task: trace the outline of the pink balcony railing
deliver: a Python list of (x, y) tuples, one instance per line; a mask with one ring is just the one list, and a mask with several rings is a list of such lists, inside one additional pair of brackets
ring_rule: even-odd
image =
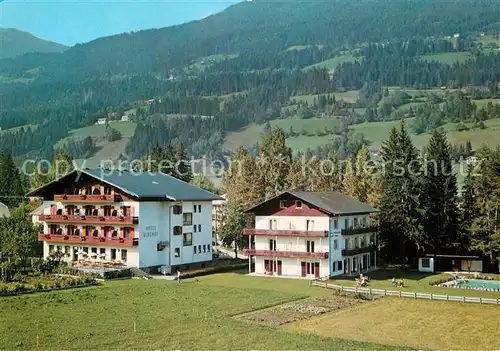
[(309, 252), (287, 251), (281, 251), (265, 250), (245, 249), (244, 254), (248, 256), (255, 256), (278, 257), (301, 258), (306, 258), (327, 259), (328, 257), (328, 252)]
[(262, 229), (246, 228), (242, 231), (244, 235), (252, 235), (275, 236), (282, 236), (303, 237), (328, 237), (328, 231), (309, 231), (287, 230), (276, 230)]

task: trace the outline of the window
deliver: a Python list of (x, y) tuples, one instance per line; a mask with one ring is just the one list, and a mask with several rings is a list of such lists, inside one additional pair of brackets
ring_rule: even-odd
[(124, 227), (123, 230), (123, 234), (124, 238), (129, 238), (133, 232), (132, 228), (128, 227)]
[(49, 233), (52, 234), (56, 234), (57, 232), (57, 225), (53, 224), (49, 225)]
[(57, 246), (57, 250), (58, 252), (62, 252), (62, 246)]
[(174, 215), (178, 215), (182, 213), (182, 206), (180, 205), (177, 205), (173, 206), (173, 213)]
[(201, 205), (198, 205), (198, 213), (201, 213)]
[(335, 218), (333, 224), (334, 229), (338, 229), (338, 220), (339, 219)]
[(269, 229), (274, 230), (278, 229), (277, 228), (277, 223), (276, 219), (270, 219), (269, 222)]
[(103, 215), (106, 216), (111, 216), (112, 211), (112, 207), (110, 206), (104, 206), (104, 208)]
[(279, 203), (279, 207), (282, 208), (286, 208), (287, 206), (287, 201), (285, 200), (280, 200)]
[(337, 269), (338, 271), (342, 271), (343, 267), (342, 269), (342, 264), (343, 262), (341, 261), (337, 261)]
[(422, 268), (430, 268), (430, 259), (428, 258), (422, 258), (422, 259), (421, 263), (422, 262), (421, 266), (422, 264)]
[(207, 244), (207, 252), (210, 252), (210, 244)]
[(366, 217), (362, 217), (361, 222), (362, 227), (367, 227), (367, 219)]
[(302, 208), (302, 201), (298, 200), (296, 200), (296, 208)]
[(180, 257), (180, 248), (175, 248), (174, 251), (174, 257)]
[(110, 250), (111, 252), (111, 260), (116, 260), (116, 249), (112, 249)]
[(70, 235), (74, 235), (75, 230), (75, 226), (73, 225), (68, 225), (67, 228), (67, 234)]
[(91, 253), (93, 253), (97, 254), (97, 248), (93, 247), (92, 249), (91, 247)]
[(104, 195), (111, 195), (112, 191), (112, 188), (110, 186), (106, 185), (104, 187)]
[(198, 232), (201, 232), (201, 224), (198, 224)]
[(276, 251), (276, 240), (272, 239), (269, 239), (269, 250), (272, 251)]
[(306, 241), (306, 251), (312, 253), (314, 253), (314, 241)]
[(347, 219), (344, 219), (344, 228), (347, 229), (349, 228), (349, 219), (345, 218)]
[(183, 213), (183, 225), (192, 225), (192, 213)]
[(91, 216), (93, 212), (94, 208), (93, 206), (89, 205), (87, 206), (85, 206), (85, 215), (87, 216)]
[(193, 212), (196, 213), (197, 213), (197, 205), (193, 205)]
[(202, 252), (201, 247), (201, 245), (198, 245), (198, 253), (201, 253)]
[(184, 233), (183, 236), (183, 246), (191, 246), (192, 244), (192, 233)]
[(206, 253), (206, 245), (203, 245), (203, 252)]
[(193, 246), (193, 253), (196, 254), (197, 254), (197, 246), (195, 246), (197, 245)]
[(125, 264), (127, 261), (127, 250), (123, 249), (121, 251), (121, 259)]
[(106, 253), (106, 249), (104, 248), (100, 248), (100, 255), (104, 255), (105, 257)]
[(69, 255), (70, 254), (70, 250), (71, 250), (70, 246), (65, 246), (65, 251), (64, 249), (65, 254)]
[(354, 218), (353, 224), (354, 228), (357, 228), (358, 226), (358, 218)]
[(193, 225), (193, 232), (197, 232), (197, 226), (195, 225)]
[(309, 231), (313, 231), (314, 229), (314, 221), (312, 220), (306, 220), (306, 230)]
[(338, 249), (338, 241), (339, 240), (335, 239), (333, 245), (334, 243), (333, 247), (335, 251), (336, 250)]
[(174, 226), (173, 229), (173, 235), (182, 235), (183, 230), (182, 226)]

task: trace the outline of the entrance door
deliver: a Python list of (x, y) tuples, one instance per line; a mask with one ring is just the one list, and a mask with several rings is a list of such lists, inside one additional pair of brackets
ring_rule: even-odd
[(314, 268), (315, 277), (318, 278), (320, 277), (319, 264), (317, 261), (315, 264), (314, 262), (314, 264), (315, 270)]
[(306, 277), (306, 262), (301, 262), (301, 275), (302, 277)]
[(278, 261), (277, 262), (277, 275), (280, 276), (282, 275), (282, 261), (280, 260)]
[(265, 268), (265, 272), (266, 274), (270, 272), (271, 272), (270, 261), (271, 260), (265, 260), (264, 262)]

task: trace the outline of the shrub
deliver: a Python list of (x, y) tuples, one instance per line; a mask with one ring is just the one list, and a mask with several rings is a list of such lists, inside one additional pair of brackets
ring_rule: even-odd
[(239, 269), (248, 267), (248, 263), (243, 263), (241, 264), (231, 265), (216, 267), (211, 267), (209, 268), (192, 271), (182, 274), (182, 278), (190, 278), (216, 273), (221, 273), (234, 271)]
[(449, 277), (443, 277), (439, 278), (429, 281), (429, 285), (434, 286), (442, 284), (450, 281), (455, 280), (455, 277), (454, 277), (450, 275)]
[(132, 273), (131, 269), (121, 269), (123, 270), (112, 271), (108, 271), (104, 272), (103, 277), (103, 278), (107, 280), (112, 279), (126, 278), (130, 278), (132, 277)]

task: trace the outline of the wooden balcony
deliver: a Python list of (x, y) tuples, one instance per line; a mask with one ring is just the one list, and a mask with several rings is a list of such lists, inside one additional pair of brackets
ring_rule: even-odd
[(341, 235), (346, 236), (351, 235), (362, 234), (371, 233), (375, 233), (379, 231), (378, 227), (376, 226), (370, 226), (368, 227), (351, 228), (343, 229), (342, 228)]
[(375, 245), (370, 245), (368, 246), (359, 248), (349, 249), (342, 249), (341, 252), (342, 256), (351, 256), (366, 253), (368, 253), (372, 251), (376, 251), (377, 249)]
[(328, 237), (328, 231), (308, 231), (286, 230), (274, 230), (260, 229), (246, 228), (242, 231), (244, 235), (251, 235), (274, 236), (281, 236), (302, 237)]
[(67, 194), (61, 195), (54, 195), (54, 200), (66, 203), (109, 203), (109, 204), (120, 201), (119, 196), (113, 195), (89, 195)]
[(80, 224), (97, 224), (101, 223), (104, 224), (127, 225), (132, 225), (138, 223), (138, 217), (126, 216), (96, 216), (74, 215), (40, 215), (38, 220), (50, 223), (57, 223)]
[(130, 247), (137, 246), (139, 242), (139, 239), (130, 237), (128, 238), (122, 238), (117, 236), (113, 237), (102, 237), (73, 235), (59, 234), (38, 234), (38, 241), (45, 241), (49, 242), (67, 244), (90, 245), (96, 245), (117, 246)]
[(244, 254), (248, 256), (256, 256), (277, 257), (281, 257), (286, 258), (284, 257), (295, 258), (305, 258), (328, 259), (328, 252), (307, 252), (285, 251), (261, 250), (249, 249), (245, 249)]

